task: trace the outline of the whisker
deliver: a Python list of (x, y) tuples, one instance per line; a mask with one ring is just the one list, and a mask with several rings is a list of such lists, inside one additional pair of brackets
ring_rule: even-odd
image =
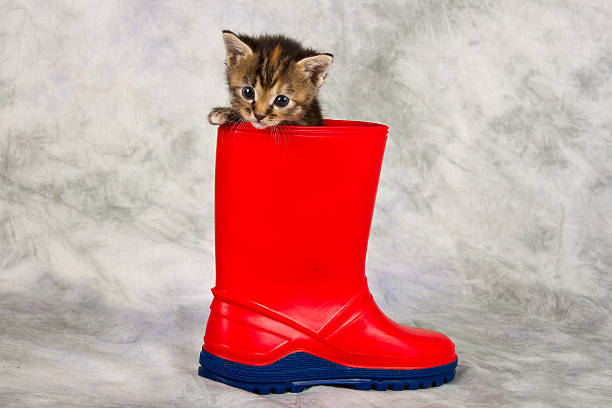
[(286, 148), (288, 144), (288, 140), (289, 132), (286, 128), (286, 126), (279, 122), (278, 126), (280, 134), (282, 135), (282, 141), (285, 148)]
[(232, 116), (231, 118), (234, 123), (233, 122), (232, 127), (230, 130), (232, 138), (235, 138), (236, 135), (240, 129), (244, 126), (245, 122), (245, 121), (240, 112), (236, 111)]
[(234, 141), (236, 135), (241, 128), (243, 122), (237, 121), (236, 122), (232, 122), (229, 133), (230, 141)]
[(273, 141), (275, 147), (278, 143), (279, 136), (278, 134), (278, 130), (276, 125), (272, 125), (271, 128), (271, 129), (273, 136)]

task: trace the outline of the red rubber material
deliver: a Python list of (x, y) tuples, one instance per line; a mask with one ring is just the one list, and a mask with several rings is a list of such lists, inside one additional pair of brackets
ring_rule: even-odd
[(215, 190), (216, 284), (202, 349), (223, 359), (256, 366), (268, 365), (292, 353), (305, 352), (348, 367), (391, 369), (421, 369), (450, 364), (457, 359), (454, 345), (448, 337), (438, 332), (399, 325), (385, 316), (376, 305), (368, 288), (365, 272), (365, 258), (376, 193), (388, 130), (386, 126), (363, 122), (327, 120), (324, 127), (285, 127), (281, 130), (258, 130), (246, 123), (220, 126), (218, 131)]

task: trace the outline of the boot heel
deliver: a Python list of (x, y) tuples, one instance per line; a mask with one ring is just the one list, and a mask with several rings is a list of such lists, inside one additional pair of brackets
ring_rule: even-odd
[(213, 302), (212, 310), (207, 325), (206, 333), (204, 339), (205, 347), (209, 350), (214, 351), (221, 355), (234, 356), (244, 355), (253, 358), (259, 356), (264, 356), (286, 344), (288, 340), (286, 337), (261, 328), (249, 323), (223, 315), (215, 311), (215, 305)]

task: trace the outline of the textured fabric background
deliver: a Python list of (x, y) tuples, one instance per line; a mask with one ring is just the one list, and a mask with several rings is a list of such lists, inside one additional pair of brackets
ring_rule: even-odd
[[(612, 49), (612, 2), (601, 0), (481, 1), (472, 0), (356, 1), (38, 1), (0, 0), (0, 407), (169, 406), (192, 407), (596, 407), (610, 406), (612, 399)], [(197, 361), (214, 282), (213, 193), (215, 130), (204, 118), (211, 107), (227, 103), (223, 71), (224, 52), (220, 31), (224, 28), (253, 34), (265, 31), (286, 33), (336, 57), (322, 93), (327, 118), (377, 121), (391, 126), (370, 241), (367, 272), (374, 297), (387, 314), (400, 323), (443, 331), (455, 341), (460, 359), (455, 381), (443, 387), (413, 392), (364, 392), (332, 387), (314, 387), (300, 394), (258, 396), (197, 377)]]

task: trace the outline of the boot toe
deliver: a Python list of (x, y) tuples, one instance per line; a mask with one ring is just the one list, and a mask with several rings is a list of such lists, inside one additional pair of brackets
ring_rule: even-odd
[(361, 361), (368, 361), (372, 364), (386, 368), (413, 369), (434, 367), (451, 363), (457, 359), (453, 342), (444, 334), (430, 330), (405, 326), (399, 324), (390, 319), (380, 310), (373, 300), (361, 314), (347, 323), (326, 339), (330, 344), (348, 353), (361, 356)]

